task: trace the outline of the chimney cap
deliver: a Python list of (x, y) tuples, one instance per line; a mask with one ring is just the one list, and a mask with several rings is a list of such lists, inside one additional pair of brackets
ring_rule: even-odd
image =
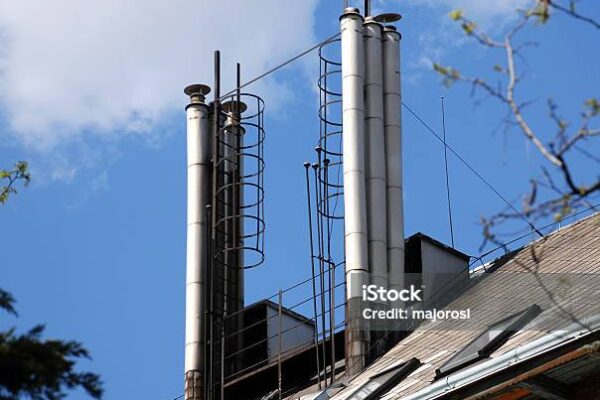
[(223, 111), (229, 114), (230, 113), (237, 113), (241, 114), (247, 110), (247, 106), (244, 102), (235, 100), (229, 100), (231, 101), (223, 102), (221, 106)]
[(374, 18), (375, 21), (384, 24), (394, 23), (399, 21), (402, 17), (400, 14), (394, 13), (384, 13), (376, 16)]
[(380, 22), (376, 20), (376, 17), (372, 16), (367, 16), (366, 18), (365, 16), (364, 23), (365, 25), (370, 24), (374, 24), (382, 27), (383, 26)]
[(340, 18), (341, 19), (347, 16), (353, 15), (363, 18), (358, 8), (354, 7), (348, 7), (344, 9)]
[(197, 102), (204, 103), (205, 97), (211, 90), (209, 86), (202, 84), (192, 84), (185, 87), (184, 92), (186, 95), (190, 96), (192, 102)]

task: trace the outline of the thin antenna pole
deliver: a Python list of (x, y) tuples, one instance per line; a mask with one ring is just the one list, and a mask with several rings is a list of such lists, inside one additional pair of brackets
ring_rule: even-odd
[(218, 158), (218, 140), (220, 109), (220, 50), (214, 51), (214, 86), (213, 119), (213, 146), (212, 153), (213, 159), (212, 200), (211, 224), (212, 230), (211, 234), (213, 245), (212, 258), (211, 301), (211, 321), (210, 325), (211, 339), (211, 353), (210, 357), (211, 379), (211, 400), (216, 398), (215, 387), (217, 379), (215, 379), (216, 371), (212, 370), (215, 364), (215, 349), (214, 342), (215, 336), (214, 327), (216, 320), (214, 310), (215, 305), (216, 275), (215, 263), (216, 229), (216, 222), (218, 209), (216, 193), (218, 174), (217, 168)]
[(212, 214), (212, 237), (213, 241), (216, 240), (216, 232), (217, 206), (216, 199), (218, 172), (217, 174), (218, 152), (218, 138), (220, 114), (220, 51), (216, 50), (214, 53), (214, 90), (213, 113), (213, 149), (212, 153), (213, 159), (213, 181), (212, 196), (213, 194), (212, 203), (214, 208)]
[(244, 293), (241, 286), (243, 278), (243, 245), (242, 241), (243, 233), (242, 221), (243, 221), (241, 206), (243, 193), (242, 178), (243, 173), (242, 169), (241, 146), (242, 139), (241, 134), (242, 125), (241, 108), (241, 63), (236, 63), (236, 81), (237, 85), (235, 113), (236, 122), (235, 131), (235, 151), (234, 158), (235, 162), (233, 174), (234, 175), (232, 188), (234, 208), (233, 212), (235, 217), (233, 220), (233, 247), (238, 248), (235, 255), (236, 268), (234, 270), (236, 275), (236, 292), (237, 302), (235, 311), (237, 311), (237, 307), (242, 307), (244, 302)]
[(282, 398), (282, 359), (281, 357), (282, 347), (282, 291), (281, 288), (278, 293), (278, 388), (279, 400), (283, 399)]
[(325, 212), (327, 223), (327, 248), (329, 272), (329, 286), (330, 330), (330, 345), (331, 383), (333, 383), (335, 379), (335, 343), (334, 339), (335, 319), (335, 270), (336, 264), (332, 261), (331, 250), (330, 212), (329, 201), (329, 168), (330, 160), (326, 158), (323, 160), (324, 166), (324, 190)]
[(236, 87), (237, 105), (236, 110), (238, 113), (240, 112), (239, 107), (239, 103), (241, 100), (241, 64), (237, 62), (236, 67)]
[(370, 0), (365, 0), (364, 3), (364, 16), (366, 17), (371, 15), (371, 5)]
[[(207, 273), (206, 278), (210, 285), (210, 289), (204, 294), (205, 298), (205, 302), (208, 306), (205, 310), (205, 322), (204, 327), (205, 341), (204, 339), (205, 355), (204, 359), (206, 371), (204, 379), (205, 381), (205, 386), (204, 390), (206, 399), (210, 400), (212, 397), (212, 337), (213, 299), (212, 294), (213, 286), (212, 282), (213, 276), (212, 268), (213, 264), (211, 232), (211, 227), (207, 222), (206, 226), (207, 250)], [(206, 221), (211, 221), (211, 204), (207, 205), (205, 210), (206, 214)]]
[(456, 158), (457, 158), (500, 199), (521, 218), (541, 237), (545, 237), (545, 235), (532, 223), (530, 219), (521, 212), (488, 181), (473, 167), (451, 147), (447, 145), (444, 141), (419, 115), (403, 102), (402, 101), (402, 106), (419, 122), (447, 148), (453, 153)]
[(448, 162), (446, 140), (446, 134), (445, 115), (444, 98), (445, 97), (441, 96), (442, 125), (443, 129), (444, 159), (445, 157), (445, 171), (447, 195), (448, 209), (450, 229), (451, 239), (451, 243), (453, 248), (455, 247), (453, 227), (453, 223), (451, 206), (451, 202), (449, 181), (449, 177)]
[[(225, 381), (225, 359), (226, 361), (225, 352), (226, 348), (225, 343), (225, 338), (226, 336), (225, 331), (225, 327), (227, 315), (227, 302), (225, 298), (224, 303), (224, 313), (221, 322), (221, 339), (220, 370), (220, 400), (225, 400), (225, 387), (224, 389)], [(227, 279), (225, 279), (224, 286), (228, 285), (227, 284)]]
[(324, 375), (326, 386), (327, 384), (327, 359), (326, 361), (327, 353), (326, 341), (327, 333), (327, 305), (329, 298), (327, 295), (326, 281), (329, 282), (328, 276), (328, 272), (325, 267), (326, 260), (329, 267), (329, 254), (326, 249), (325, 238), (325, 215), (326, 211), (324, 207), (325, 202), (324, 193), (326, 186), (323, 184), (324, 180), (324, 162), (322, 159), (323, 150), (319, 145), (316, 149), (318, 156), (318, 163), (319, 167), (317, 170), (318, 174), (317, 183), (318, 205), (320, 225), (320, 244), (321, 254), (320, 258), (321, 274), (322, 305), (323, 313), (322, 317), (323, 321), (323, 343), (322, 343), (324, 351)]
[(311, 198), (310, 187), (310, 182), (309, 173), (310, 163), (306, 162), (304, 165), (306, 174), (307, 201), (308, 203), (308, 218), (309, 228), (310, 246), (312, 278), (313, 307), (315, 326), (315, 332), (314, 336), (315, 344), (317, 371), (318, 388), (321, 389), (320, 366), (320, 361), (318, 343), (318, 331), (317, 310), (316, 285), (314, 255), (313, 233), (312, 218), (312, 210), (310, 196)]
[(325, 343), (326, 339), (325, 294), (324, 279), (323, 252), (322, 229), (321, 224), (320, 209), (321, 205), (320, 194), (319, 171), (320, 165), (320, 151), (317, 151), (319, 160), (318, 163), (313, 164), (314, 176), (316, 188), (315, 189), (315, 200), (317, 212), (317, 242), (319, 250), (319, 272), (320, 294), (321, 315), (322, 341), (323, 370), (325, 386), (327, 383), (327, 374), (326, 367), (327, 363), (326, 358), (326, 347)]
[[(208, 295), (210, 299), (209, 310), (210, 319), (209, 320), (209, 336), (210, 344), (209, 359), (207, 365), (209, 375), (208, 379), (209, 383), (208, 391), (209, 395), (208, 400), (214, 400), (214, 385), (215, 381), (214, 376), (214, 326), (215, 322), (214, 313), (214, 303), (215, 299), (214, 295), (215, 287), (215, 272), (214, 263), (215, 265), (214, 251), (215, 241), (211, 239), (211, 245), (209, 246), (210, 258), (209, 268), (210, 274), (210, 292)], [(207, 211), (211, 217), (214, 211), (212, 208), (207, 208)]]

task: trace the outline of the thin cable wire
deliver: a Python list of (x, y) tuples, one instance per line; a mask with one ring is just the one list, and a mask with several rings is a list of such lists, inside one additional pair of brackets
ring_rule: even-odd
[(447, 196), (448, 209), (450, 230), (451, 240), (452, 247), (455, 248), (453, 225), (452, 212), (451, 205), (450, 188), (449, 181), (448, 158), (447, 153), (446, 130), (445, 117), (444, 98), (442, 95), (441, 100), (442, 122), (443, 134), (444, 152), (445, 164), (445, 168)]
[(430, 132), (446, 147), (470, 170), (491, 190), (502, 200), (519, 216), (541, 237), (544, 236), (526, 216), (518, 210), (492, 185), (476, 170), (451, 147), (446, 144), (444, 139), (437, 134), (433, 129), (408, 106), (403, 101), (402, 104), (410, 114), (414, 117)]
[[(497, 246), (497, 247), (477, 256), (470, 256), (476, 260), (474, 261), (480, 260), (485, 257), (493, 253), (530, 235), (530, 232), (527, 232)], [(561, 221), (555, 221), (541, 227), (540, 229), (545, 229), (555, 225), (559, 225), (567, 219), (571, 219), (582, 214), (592, 210), (596, 210), (597, 207), (600, 207), (600, 203), (592, 205), (584, 209), (570, 215), (566, 217)]]
[(284, 67), (308, 54), (313, 51), (317, 49), (321, 46), (337, 38), (342, 33), (336, 33), (336, 34), (316, 44), (310, 48), (291, 58), (260, 75), (243, 84), (235, 89), (218, 98), (221, 100), (235, 93), (239, 90), (252, 84), (263, 78)]

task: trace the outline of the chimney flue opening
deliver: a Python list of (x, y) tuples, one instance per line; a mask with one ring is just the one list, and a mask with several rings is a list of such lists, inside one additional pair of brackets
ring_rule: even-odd
[(203, 104), (205, 100), (206, 95), (210, 93), (211, 90), (209, 86), (202, 84), (191, 84), (184, 89), (184, 93), (190, 97), (190, 102), (193, 104), (199, 103)]

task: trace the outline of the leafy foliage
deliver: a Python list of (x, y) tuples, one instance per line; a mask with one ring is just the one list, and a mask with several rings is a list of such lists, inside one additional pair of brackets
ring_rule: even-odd
[(73, 341), (51, 340), (42, 340), (41, 336), (45, 327), (41, 325), (37, 325), (28, 332), (22, 335), (17, 335), (13, 329), (0, 333), (0, 400), (16, 400), (25, 395), (35, 400), (57, 400), (65, 397), (62, 387), (70, 389), (80, 386), (86, 390), (92, 397), (97, 399), (101, 398), (102, 392), (101, 382), (97, 375), (86, 372), (82, 373), (74, 372), (76, 358), (89, 358), (88, 352), (80, 343)]
[(14, 307), (14, 303), (15, 301), (13, 297), (10, 293), (5, 291), (0, 288), (0, 309), (2, 309), (9, 313), (10, 313), (16, 316), (18, 314), (17, 313)]
[(585, 105), (590, 108), (589, 109), (590, 115), (594, 117), (599, 115), (600, 113), (600, 103), (597, 99), (593, 98), (591, 99), (586, 100)]
[(15, 164), (14, 169), (8, 170), (0, 169), (0, 204), (4, 204), (9, 199), (10, 195), (18, 193), (15, 186), (18, 181), (23, 181), (26, 186), (29, 183), (31, 178), (28, 168), (28, 164), (24, 161), (20, 161)]
[(453, 84), (460, 79), (460, 72), (457, 70), (450, 67), (445, 67), (437, 63), (433, 64), (434, 70), (444, 77), (443, 85), (449, 87)]
[[(17, 400), (25, 397), (35, 400), (58, 400), (67, 397), (63, 390), (81, 387), (93, 398), (100, 399), (103, 393), (102, 384), (99, 376), (89, 372), (75, 372), (75, 366), (77, 359), (90, 358), (88, 352), (78, 341), (46, 340), (42, 339), (44, 325), (37, 325), (26, 333), (20, 335), (15, 332), (15, 328), (0, 331), (0, 400)], [(15, 186), (17, 182), (22, 181), (26, 185), (31, 179), (26, 162), (20, 161), (10, 170), (0, 170), (0, 204), (6, 203), (10, 196), (17, 193)], [(0, 289), (0, 309), (17, 316), (14, 297), (8, 292)]]
[(530, 16), (537, 17), (537, 22), (541, 24), (545, 24), (549, 21), (550, 17), (550, 10), (549, 1), (539, 1), (533, 9), (529, 11)]

